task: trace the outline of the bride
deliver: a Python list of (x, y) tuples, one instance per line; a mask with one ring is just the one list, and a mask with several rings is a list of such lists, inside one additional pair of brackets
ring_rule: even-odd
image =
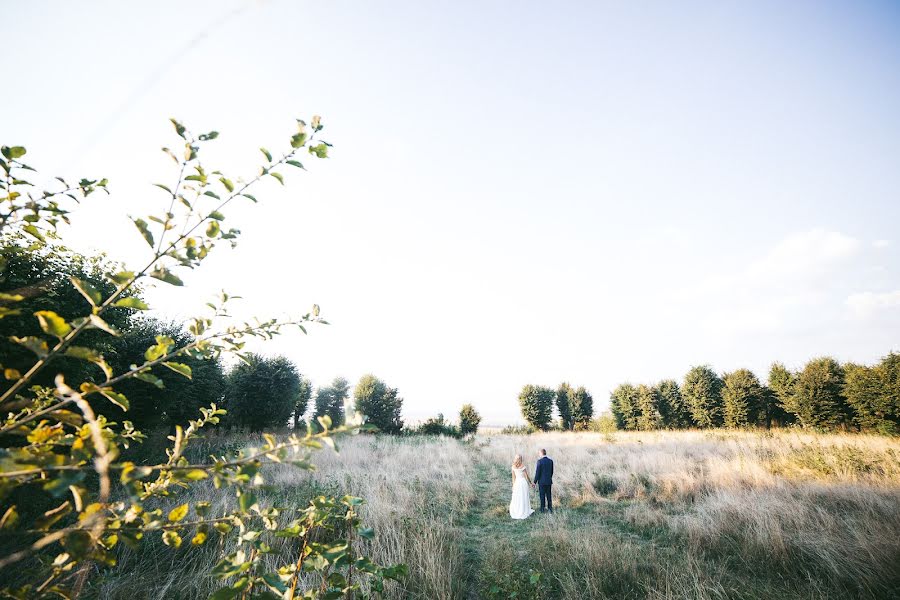
[(534, 511), (531, 507), (530, 498), (530, 489), (531, 481), (528, 475), (521, 455), (516, 455), (512, 467), (512, 496), (509, 508), (510, 517), (513, 519), (525, 519), (531, 515)]

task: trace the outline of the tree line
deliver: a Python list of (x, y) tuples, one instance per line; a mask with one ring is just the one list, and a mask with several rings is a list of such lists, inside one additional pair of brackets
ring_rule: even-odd
[[(529, 426), (535, 429), (545, 431), (553, 428), (570, 431), (577, 430), (583, 430), (589, 428), (594, 412), (592, 395), (582, 386), (574, 389), (569, 383), (560, 383), (555, 392), (552, 388), (530, 384), (525, 385), (519, 395), (519, 403), (522, 415)], [(554, 406), (558, 415), (558, 420), (554, 425), (553, 420)]]
[(813, 358), (801, 370), (791, 371), (779, 362), (773, 363), (765, 384), (749, 369), (740, 369), (719, 375), (706, 365), (691, 367), (680, 386), (675, 380), (664, 380), (654, 385), (624, 383), (615, 388), (610, 397), (610, 409), (619, 429), (636, 430), (727, 427), (735, 428), (783, 426), (794, 425), (818, 429), (854, 429), (892, 435), (900, 435), (900, 354), (891, 352), (875, 365), (842, 364), (830, 357)]

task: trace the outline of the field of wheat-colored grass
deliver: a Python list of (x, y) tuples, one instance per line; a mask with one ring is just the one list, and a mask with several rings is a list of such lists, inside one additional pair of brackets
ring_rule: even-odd
[[(314, 493), (350, 493), (365, 497), (364, 518), (377, 534), (367, 549), (377, 562), (409, 564), (410, 578), (387, 591), (391, 598), (900, 598), (900, 440), (874, 436), (748, 431), (688, 431), (633, 433), (549, 433), (529, 435), (484, 434), (467, 441), (430, 437), (355, 436), (342, 441), (339, 455), (327, 450), (316, 454), (313, 474), (282, 465), (268, 470), (263, 499), (280, 506), (303, 505)], [(206, 598), (216, 582), (204, 574), (226, 548), (213, 546), (188, 555), (151, 542), (137, 554), (123, 549), (118, 566), (95, 577), (90, 594), (102, 598)], [(510, 483), (509, 464), (516, 453), (523, 454), (532, 470), (538, 449), (545, 448), (555, 463), (556, 512), (513, 523), (507, 513)], [(211, 487), (200, 486), (190, 494), (216, 503), (231, 502)], [(208, 444), (253, 445), (254, 439), (221, 438)], [(275, 550), (288, 553), (293, 549), (287, 544)]]

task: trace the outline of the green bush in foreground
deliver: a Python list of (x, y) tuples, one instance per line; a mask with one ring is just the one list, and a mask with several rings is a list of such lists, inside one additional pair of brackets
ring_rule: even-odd
[[(156, 184), (168, 199), (166, 212), (132, 220), (151, 250), (142, 269), (105, 271), (103, 286), (73, 275), (69, 281), (86, 302), (79, 316), (51, 304), (32, 313), (41, 331), (21, 330), (9, 340), (34, 355), (27, 367), (10, 364), (11, 349), (0, 345), (3, 376), (9, 383), (0, 396), (0, 518), (0, 547), (10, 549), (0, 556), (0, 595), (18, 598), (77, 596), (96, 567), (114, 564), (119, 543), (137, 547), (152, 535), (169, 547), (190, 549), (230, 536), (237, 549), (221, 557), (211, 573), (222, 580), (222, 587), (211, 596), (216, 600), (240, 598), (332, 598), (362, 596), (383, 590), (384, 580), (404, 575), (404, 566), (381, 568), (359, 553), (359, 541), (374, 534), (362, 525), (357, 511), (362, 499), (317, 497), (305, 508), (282, 509), (261, 505), (255, 489), (264, 482), (263, 466), (277, 461), (310, 470), (311, 452), (360, 427), (330, 428), (330, 419), (322, 418), (323, 432), (278, 439), (264, 434), (264, 445), (195, 464), (184, 453), (204, 428), (217, 424), (226, 412), (215, 405), (201, 410), (199, 418), (175, 427), (164, 463), (140, 466), (120, 459), (121, 451), (145, 437), (128, 421), (114, 422), (98, 410), (107, 402), (128, 413), (130, 402), (119, 384), (133, 379), (163, 389), (160, 372), (173, 372), (190, 380), (194, 374), (186, 359), (217, 358), (224, 353), (239, 354), (248, 338), (268, 339), (292, 326), (304, 331), (307, 324), (321, 322), (317, 308), (296, 319), (229, 323), (224, 292), (208, 314), (189, 320), (190, 341), (181, 342), (166, 334), (156, 335), (138, 363), (117, 371), (103, 355), (107, 347), (91, 338), (120, 334), (108, 319), (119, 309), (142, 310), (149, 308), (135, 292), (147, 277), (180, 287), (182, 270), (195, 268), (222, 242), (233, 246), (239, 231), (223, 227), (226, 206), (240, 196), (256, 201), (248, 190), (266, 176), (283, 183), (282, 166), (301, 168), (300, 151), (325, 159), (329, 144), (311, 141), (323, 127), (315, 116), (309, 129), (302, 120), (291, 137), (289, 150), (277, 158), (263, 148), (264, 162), (255, 178), (234, 181), (200, 163), (200, 146), (218, 137), (217, 131), (195, 136), (173, 119), (181, 150), (164, 149), (179, 167), (175, 185)], [(0, 167), (5, 175), (0, 183), (0, 234), (30, 235), (38, 252), (53, 235), (59, 222), (70, 220), (65, 198), (86, 196), (107, 186), (106, 180), (87, 180), (71, 185), (62, 180), (60, 190), (38, 192), (24, 177), (34, 177), (34, 169), (22, 162), (26, 148), (3, 146)], [(183, 502), (183, 490), (205, 479), (230, 491), (226, 505), (213, 508), (207, 501)], [(0, 318), (22, 318), (26, 292), (5, 287), (0, 294)], [(268, 553), (276, 537), (296, 540), (296, 554), (273, 560)], [(93, 370), (88, 375), (56, 369), (64, 358), (82, 362)], [(12, 589), (12, 567), (29, 581)]]

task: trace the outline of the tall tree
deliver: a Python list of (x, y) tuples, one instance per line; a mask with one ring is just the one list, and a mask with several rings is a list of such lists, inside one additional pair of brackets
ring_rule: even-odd
[(765, 418), (764, 409), (765, 390), (754, 373), (746, 369), (740, 369), (723, 375), (723, 387), (722, 391), (723, 407), (723, 424), (727, 427), (735, 428), (746, 427), (759, 423)]
[(339, 376), (334, 378), (330, 386), (331, 390), (331, 403), (329, 407), (328, 413), (332, 420), (332, 424), (336, 426), (344, 424), (345, 420), (345, 409), (347, 401), (350, 396), (350, 383), (344, 378)]
[(861, 429), (876, 431), (883, 434), (894, 435), (900, 434), (900, 354), (892, 353), (882, 359), (879, 364), (872, 367), (851, 364), (845, 365), (845, 381), (843, 393), (853, 413), (853, 420)]
[(833, 428), (848, 421), (849, 411), (843, 394), (844, 380), (844, 371), (837, 361), (829, 357), (823, 357), (809, 361), (802, 371), (798, 374), (794, 390), (786, 409), (797, 417), (798, 422), (805, 427)]
[(785, 425), (794, 421), (796, 417), (785, 408), (791, 403), (797, 376), (791, 372), (781, 362), (776, 362), (771, 365), (768, 377), (766, 399), (767, 427), (772, 424)]
[(655, 387), (641, 384), (637, 388), (637, 428), (641, 430), (648, 431), (657, 429), (661, 427), (662, 423), (661, 415), (659, 410), (660, 398), (658, 393)]
[(321, 427), (318, 423), (319, 418), (327, 415), (330, 418), (329, 412), (333, 404), (332, 399), (332, 390), (330, 386), (325, 386), (317, 389), (316, 391), (314, 403), (314, 409), (312, 421), (313, 426), (317, 431), (321, 429)]
[(656, 385), (656, 388), (659, 400), (659, 408), (662, 420), (662, 426), (667, 428), (678, 429), (690, 427), (692, 425), (690, 411), (683, 399), (680, 389), (676, 381), (672, 380), (663, 380)]
[(401, 414), (403, 399), (398, 396), (398, 390), (390, 387), (373, 375), (367, 374), (360, 379), (354, 391), (355, 409), (363, 415), (368, 423), (377, 427), (383, 433), (399, 434), (402, 430), (403, 424)]
[(549, 388), (529, 384), (524, 386), (519, 396), (519, 401), (522, 414), (527, 423), (537, 429), (544, 430), (549, 429), (555, 397), (555, 392)]
[(460, 431), (462, 435), (466, 435), (477, 432), (479, 426), (481, 421), (481, 417), (472, 404), (466, 404), (461, 407), (459, 418), (460, 424)]
[(296, 399), (300, 389), (300, 375), (295, 365), (288, 359), (282, 356), (268, 358), (258, 355), (252, 354), (247, 357), (248, 362), (238, 364), (228, 373), (224, 407), (228, 410), (226, 422), (234, 426), (245, 427), (253, 431), (259, 431), (268, 427), (283, 427), (287, 425), (296, 404)]
[(610, 409), (616, 421), (617, 428), (621, 430), (633, 430), (637, 429), (637, 420), (639, 412), (637, 404), (637, 388), (629, 383), (618, 385), (610, 395)]
[(560, 419), (561, 427), (565, 430), (572, 430), (574, 426), (571, 404), (571, 400), (574, 392), (570, 385), (564, 382), (557, 387), (556, 396), (556, 406)]
[(682, 396), (690, 409), (692, 418), (698, 427), (714, 427), (722, 425), (723, 421), (722, 400), (721, 393), (722, 381), (718, 376), (709, 366), (701, 365), (692, 368), (687, 374), (681, 389)]
[(572, 394), (570, 398), (573, 426), (577, 430), (588, 429), (594, 415), (593, 400), (592, 396), (583, 386), (579, 386)]
[(303, 425), (303, 416), (306, 412), (312, 395), (312, 384), (308, 378), (301, 376), (300, 384), (293, 413), (293, 430), (299, 430)]

